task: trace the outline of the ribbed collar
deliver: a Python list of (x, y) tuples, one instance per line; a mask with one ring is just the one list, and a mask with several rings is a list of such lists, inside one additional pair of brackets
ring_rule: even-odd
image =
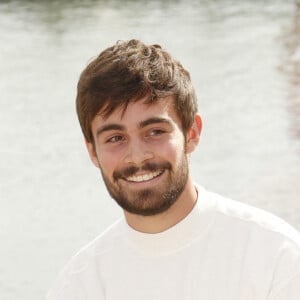
[(135, 230), (124, 221), (125, 224), (124, 229), (124, 235), (131, 247), (133, 247), (139, 252), (144, 255), (157, 256), (165, 255), (179, 250), (190, 245), (193, 241), (202, 237), (208, 229), (214, 220), (215, 211), (214, 208), (216, 204), (215, 199), (203, 188), (195, 184), (198, 194), (197, 203), (191, 212), (181, 221), (172, 227), (162, 232), (154, 234), (143, 233)]

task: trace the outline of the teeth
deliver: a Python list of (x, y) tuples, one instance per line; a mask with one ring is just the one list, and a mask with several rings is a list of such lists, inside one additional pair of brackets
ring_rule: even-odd
[(141, 182), (150, 180), (154, 178), (155, 177), (156, 177), (161, 174), (161, 171), (158, 171), (154, 172), (138, 176), (131, 176), (127, 178), (128, 181), (137, 182)]

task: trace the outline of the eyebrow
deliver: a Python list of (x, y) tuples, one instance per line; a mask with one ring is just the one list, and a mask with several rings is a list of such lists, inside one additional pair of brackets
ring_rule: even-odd
[[(170, 125), (172, 125), (171, 124), (170, 120), (166, 119), (167, 118), (153, 117), (140, 122), (139, 127), (141, 129), (147, 126), (152, 124), (163, 123)], [(113, 124), (108, 124), (101, 127), (96, 131), (96, 135), (97, 137), (103, 133), (109, 131), (116, 130), (121, 131), (125, 131), (125, 126), (119, 124), (111, 123)]]
[(109, 124), (105, 125), (101, 127), (96, 131), (96, 135), (97, 137), (103, 133), (107, 131), (117, 130), (124, 131), (125, 129), (126, 128), (122, 125), (116, 124)]
[(150, 118), (145, 120), (141, 122), (140, 121), (139, 128), (143, 128), (147, 126), (152, 124), (163, 123), (170, 125), (171, 125), (171, 124), (170, 120), (166, 119), (167, 118), (153, 117), (154, 118)]

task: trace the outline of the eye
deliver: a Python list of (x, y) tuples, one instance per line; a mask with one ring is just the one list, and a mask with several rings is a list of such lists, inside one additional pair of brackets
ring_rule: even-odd
[(161, 135), (165, 133), (165, 130), (159, 129), (151, 129), (153, 130), (149, 131), (149, 136), (157, 136)]
[(120, 135), (116, 135), (114, 136), (113, 136), (106, 140), (106, 143), (116, 143), (120, 142), (124, 140), (124, 137)]

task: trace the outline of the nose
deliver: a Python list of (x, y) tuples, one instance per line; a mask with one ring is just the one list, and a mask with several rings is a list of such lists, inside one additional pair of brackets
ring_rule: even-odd
[(131, 139), (129, 143), (128, 144), (128, 149), (125, 158), (125, 163), (129, 164), (140, 165), (146, 161), (150, 159), (154, 158), (154, 154), (146, 143), (146, 142), (141, 139), (137, 138), (135, 139)]

